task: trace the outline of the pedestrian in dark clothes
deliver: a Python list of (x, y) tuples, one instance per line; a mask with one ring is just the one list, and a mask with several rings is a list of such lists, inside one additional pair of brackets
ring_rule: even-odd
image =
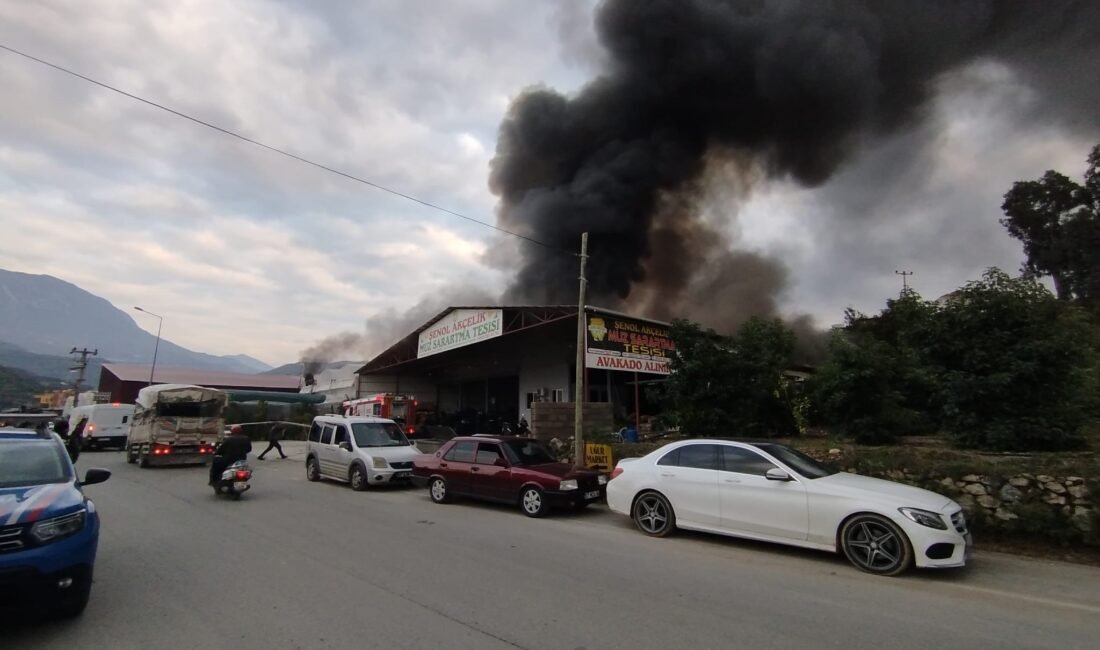
[(273, 449), (278, 451), (282, 459), (286, 459), (287, 457), (279, 443), (282, 427), (274, 426), (270, 428), (268, 438), (268, 446), (258, 457), (259, 460), (264, 460), (264, 456)]

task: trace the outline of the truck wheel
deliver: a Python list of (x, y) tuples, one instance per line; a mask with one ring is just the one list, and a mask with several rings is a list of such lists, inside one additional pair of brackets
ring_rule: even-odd
[(306, 462), (306, 477), (308, 481), (314, 482), (319, 480), (320, 478), (319, 466), (315, 458), (310, 457)]
[(127, 463), (132, 464), (136, 463), (137, 457), (133, 450), (133, 446), (127, 443), (125, 446), (126, 457)]
[(139, 451), (139, 466), (142, 468), (147, 468), (150, 466), (149, 455), (149, 448), (143, 446)]

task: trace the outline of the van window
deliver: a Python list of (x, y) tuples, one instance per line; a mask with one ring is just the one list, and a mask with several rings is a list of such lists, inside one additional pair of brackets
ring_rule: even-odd
[(347, 429), (342, 425), (335, 425), (335, 437), (333, 443), (338, 445), (343, 442), (346, 442), (348, 438), (347, 433)]
[(313, 422), (309, 432), (308, 439), (311, 442), (320, 442), (322, 426), (319, 422)]
[(334, 427), (330, 424), (325, 424), (322, 432), (321, 443), (326, 445), (331, 443), (333, 435)]

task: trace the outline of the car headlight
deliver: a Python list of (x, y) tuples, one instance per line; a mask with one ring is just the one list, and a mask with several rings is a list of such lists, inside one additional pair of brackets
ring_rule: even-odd
[(372, 463), (373, 461), (373, 468), (378, 469), (384, 469), (388, 468), (387, 462), (384, 458), (378, 457), (374, 457)]
[(603, 485), (607, 484), (608, 480), (608, 476), (601, 473), (598, 477), (598, 481), (599, 485)]
[(573, 479), (567, 480), (562, 480), (559, 485), (559, 489), (562, 491), (566, 491), (577, 490), (578, 486), (577, 480)]
[(915, 508), (904, 507), (899, 509), (899, 512), (914, 522), (927, 527), (942, 530), (947, 530), (947, 524), (939, 513)]
[(84, 526), (87, 511), (83, 509), (67, 515), (44, 520), (36, 523), (30, 528), (30, 535), (38, 542), (43, 544), (55, 541), (79, 532)]

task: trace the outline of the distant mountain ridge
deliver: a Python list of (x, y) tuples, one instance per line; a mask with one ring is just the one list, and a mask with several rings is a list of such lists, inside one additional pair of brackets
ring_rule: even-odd
[[(51, 276), (20, 273), (0, 269), (0, 341), (11, 345), (0, 348), (0, 363), (28, 370), (39, 375), (57, 377), (56, 371), (47, 372), (21, 364), (57, 364), (56, 357), (64, 358), (74, 346), (99, 350), (98, 362), (150, 363), (156, 337), (140, 328), (131, 316), (106, 300), (67, 282)], [(190, 350), (162, 338), (157, 357), (157, 365), (253, 374), (270, 370), (271, 366), (246, 355), (217, 356)], [(55, 357), (53, 361), (26, 357), (26, 353)], [(93, 376), (90, 372), (88, 382), (94, 385), (98, 372)]]

